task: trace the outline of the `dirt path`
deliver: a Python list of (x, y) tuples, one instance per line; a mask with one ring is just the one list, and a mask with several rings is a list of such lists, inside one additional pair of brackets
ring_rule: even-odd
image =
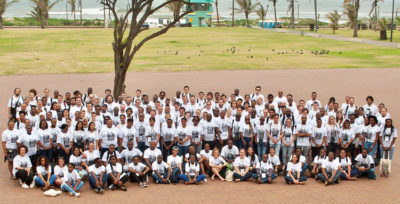
[[(262, 85), (262, 94), (271, 93), (276, 94), (278, 90), (283, 90), (285, 94), (290, 93), (294, 94), (296, 102), (301, 99), (309, 100), (311, 91), (317, 91), (320, 99), (323, 104), (327, 102), (330, 96), (335, 96), (340, 104), (345, 96), (350, 95), (356, 97), (356, 105), (364, 105), (364, 98), (368, 95), (374, 95), (376, 103), (384, 102), (387, 106), (396, 126), (400, 127), (400, 112), (398, 108), (400, 97), (398, 93), (400, 85), (400, 69), (333, 69), (331, 70), (283, 70), (261, 71), (204, 71), (182, 72), (149, 72), (143, 73), (129, 72), (127, 79), (127, 92), (132, 95), (137, 88), (142, 89), (144, 93), (154, 94), (164, 89), (169, 97), (174, 94), (177, 89), (182, 89), (184, 85), (190, 85), (192, 94), (201, 91), (219, 91), (226, 94), (232, 93), (235, 88), (240, 88), (241, 94), (251, 93), (256, 85)], [(277, 203), (285, 202), (314, 203), (334, 203), (346, 201), (352, 201), (356, 203), (369, 203), (377, 199), (382, 203), (400, 203), (400, 160), (397, 151), (393, 163), (393, 172), (388, 180), (378, 177), (376, 181), (361, 179), (356, 182), (348, 182), (344, 181), (337, 185), (326, 187), (323, 184), (310, 179), (305, 186), (289, 186), (284, 183), (282, 177), (277, 178), (273, 185), (259, 185), (247, 182), (239, 184), (216, 182), (208, 182), (199, 186), (171, 185), (167, 186), (151, 184), (148, 189), (140, 189), (136, 185), (128, 184), (128, 192), (117, 192), (106, 191), (104, 195), (97, 195), (85, 184), (79, 201), (87, 203), (107, 203), (118, 201), (122, 203), (132, 202), (137, 203), (215, 203), (219, 202), (228, 203), (263, 203), (267, 201)], [(71, 91), (78, 89), (84, 91), (88, 86), (92, 86), (97, 94), (101, 97), (105, 88), (112, 88), (113, 73), (107, 74), (28, 75), (0, 77), (0, 112), (0, 129), (4, 130), (6, 122), (6, 104), (15, 86), (23, 89), (23, 95), (27, 94), (29, 88), (35, 88), (41, 93), (44, 88), (57, 89), (63, 94), (66, 90)], [(44, 197), (39, 189), (27, 190), (23, 189), (14, 181), (10, 181), (6, 166), (2, 164), (0, 168), (0, 191), (1, 203), (51, 203), (68, 203), (79, 200), (70, 197), (65, 194), (57, 198), (50, 198)]]

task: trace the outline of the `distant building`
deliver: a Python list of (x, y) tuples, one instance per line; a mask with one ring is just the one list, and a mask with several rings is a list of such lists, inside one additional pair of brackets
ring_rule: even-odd
[(208, 27), (208, 23), (209, 24), (211, 25), (212, 19), (213, 10), (212, 6), (213, 0), (186, 0), (188, 1), (192, 4), (191, 7), (192, 12), (186, 15), (186, 22), (191, 24), (192, 27)]

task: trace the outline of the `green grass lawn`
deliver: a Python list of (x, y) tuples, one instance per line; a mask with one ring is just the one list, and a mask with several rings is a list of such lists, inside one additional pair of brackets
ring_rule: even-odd
[[(358, 37), (356, 37), (362, 39), (375, 40), (380, 41), (380, 31), (368, 30), (359, 30), (358, 33)], [(329, 34), (342, 36), (349, 37), (353, 37), (353, 30), (351, 29), (346, 29), (342, 28), (338, 30), (337, 29), (335, 34), (332, 33), (334, 32), (330, 29), (320, 29), (319, 28), (318, 33), (325, 34)], [(400, 33), (398, 30), (394, 30), (393, 33), (393, 42), (395, 42), (400, 43)], [(386, 42), (390, 42), (390, 30), (387, 30), (387, 34), (388, 40), (386, 40)], [(299, 29), (305, 31), (310, 32), (310, 30), (308, 29)]]
[[(139, 51), (129, 70), (142, 71), (172, 71), (195, 70), (278, 69), (305, 69), (328, 68), (367, 68), (400, 67), (400, 49), (308, 37), (272, 32), (263, 30), (242, 28), (174, 28), (164, 35), (149, 42)], [(100, 29), (8, 29), (0, 31), (0, 75), (54, 73), (84, 73), (107, 72), (113, 71), (112, 30)], [(318, 50), (330, 50), (329, 54), (315, 55), (310, 52)], [(230, 50), (233, 46), (236, 50), (234, 54)], [(151, 30), (146, 33), (155, 31)]]

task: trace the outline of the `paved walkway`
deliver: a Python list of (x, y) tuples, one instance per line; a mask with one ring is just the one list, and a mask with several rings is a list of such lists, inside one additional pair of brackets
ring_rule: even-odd
[(336, 35), (324, 34), (314, 33), (303, 31), (290, 30), (280, 29), (273, 29), (265, 28), (265, 30), (268, 30), (276, 32), (293, 34), (297, 35), (306, 36), (317, 38), (334, 39), (332, 40), (347, 41), (360, 43), (367, 44), (381, 46), (385, 46), (389, 47), (400, 48), (400, 43), (388, 42), (372, 40), (357, 38), (347, 37)]

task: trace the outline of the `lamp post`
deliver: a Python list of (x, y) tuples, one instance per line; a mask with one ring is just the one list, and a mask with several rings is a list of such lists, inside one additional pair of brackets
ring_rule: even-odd
[(394, 0), (392, 2), (392, 14), (391, 29), (391, 33), (390, 42), (394, 41), (393, 40), (393, 33), (394, 19)]
[(315, 14), (315, 31), (318, 32), (318, 24), (317, 9), (317, 0), (314, 0)]

